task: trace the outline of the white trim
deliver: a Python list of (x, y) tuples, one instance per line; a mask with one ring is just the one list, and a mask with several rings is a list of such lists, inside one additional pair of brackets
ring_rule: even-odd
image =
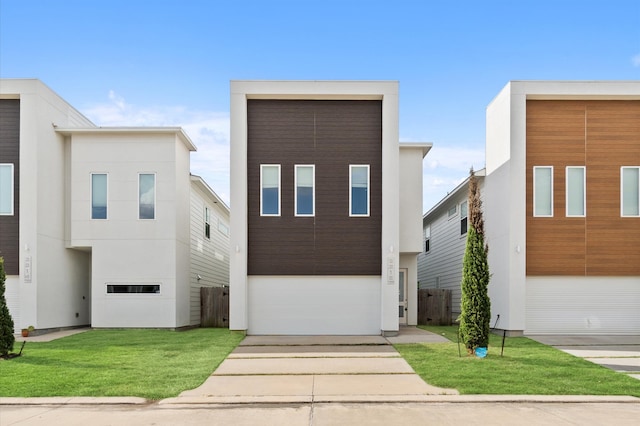
[[(90, 220), (108, 220), (109, 216), (109, 210), (108, 206), (109, 202), (109, 174), (105, 172), (91, 172), (90, 175), (90, 213), (89, 211)], [(106, 198), (105, 202), (106, 216), (104, 219), (94, 218), (93, 215), (93, 175), (106, 175)]]
[[(350, 164), (349, 167), (349, 217), (370, 217), (370, 195), (371, 191), (370, 184), (370, 165), (366, 164)], [(367, 210), (366, 214), (352, 214), (352, 172), (355, 167), (366, 167), (367, 173)]]
[(640, 217), (640, 205), (638, 206), (639, 214), (633, 215), (624, 215), (623, 183), (624, 183), (623, 177), (623, 169), (634, 169), (638, 170), (639, 180), (638, 184), (639, 188), (639, 195), (638, 193), (639, 205), (640, 203), (640, 166), (621, 166), (620, 171), (620, 213), (621, 217)]
[[(565, 213), (566, 217), (586, 217), (586, 166), (566, 166), (565, 171)], [(582, 185), (583, 192), (582, 193), (582, 214), (569, 214), (569, 197), (570, 193), (569, 188), (569, 169), (582, 169), (582, 176), (583, 180)]]
[[(211, 213), (210, 209), (206, 203), (204, 206), (204, 237), (207, 241), (211, 239)], [(209, 227), (209, 235), (207, 235), (207, 224)]]
[[(281, 174), (281, 164), (261, 164), (260, 167), (260, 216), (267, 217), (277, 217), (281, 216), (281, 195), (282, 191)], [(278, 173), (278, 210), (277, 214), (267, 214), (263, 213), (263, 171), (265, 167), (277, 167)]]
[[(533, 217), (553, 217), (554, 213), (554, 166), (534, 166), (533, 169), (532, 183), (533, 195), (532, 213)], [(536, 214), (536, 169), (550, 169), (551, 173), (550, 188), (550, 215), (544, 215)]]
[(10, 195), (10, 210), (5, 213), (0, 212), (0, 216), (13, 216), (15, 213), (15, 207), (14, 203), (15, 195), (15, 176), (14, 178), (15, 170), (15, 165), (12, 163), (0, 163), (0, 167), (9, 166), (11, 171), (10, 174), (10, 178), (11, 182), (10, 187), (11, 188)]
[[(138, 215), (137, 213), (138, 220), (157, 220), (157, 211), (156, 213), (157, 207), (157, 172), (138, 172), (138, 184), (137, 195)], [(154, 209), (153, 214), (153, 218), (149, 219), (150, 218), (140, 218), (140, 177), (142, 175), (154, 175), (154, 182), (153, 205)]]
[[(294, 165), (294, 216), (299, 217), (314, 217), (315, 215), (315, 164), (301, 164), (299, 165)], [(310, 167), (312, 172), (312, 212), (309, 214), (299, 214), (297, 208), (297, 193), (298, 187), (297, 183), (298, 179), (298, 168), (307, 168)]]

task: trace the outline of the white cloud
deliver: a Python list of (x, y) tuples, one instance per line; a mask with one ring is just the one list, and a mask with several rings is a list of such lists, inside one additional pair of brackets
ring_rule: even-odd
[(640, 67), (640, 53), (632, 57), (631, 59), (633, 66), (638, 67)]
[(148, 106), (142, 107), (126, 103), (125, 98), (110, 90), (107, 102), (92, 105), (84, 111), (85, 115), (99, 126), (181, 126), (197, 147), (197, 152), (191, 153), (191, 172), (202, 177), (227, 204), (229, 204), (229, 116), (227, 112), (218, 112), (194, 110), (181, 106)]
[(480, 145), (476, 147), (462, 146), (447, 146), (435, 145), (429, 152), (425, 158), (423, 169), (423, 211), (426, 212), (460, 184), (468, 176), (470, 169), (479, 170), (484, 168), (485, 158), (484, 145)]

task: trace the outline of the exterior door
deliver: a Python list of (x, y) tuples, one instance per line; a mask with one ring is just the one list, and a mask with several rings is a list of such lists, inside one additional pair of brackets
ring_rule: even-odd
[(408, 309), (407, 296), (407, 279), (408, 269), (402, 268), (399, 271), (399, 278), (398, 282), (399, 288), (399, 325), (407, 325), (407, 313)]

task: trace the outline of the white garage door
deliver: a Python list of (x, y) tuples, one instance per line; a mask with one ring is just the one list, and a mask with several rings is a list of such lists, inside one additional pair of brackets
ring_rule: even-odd
[(609, 334), (624, 335), (640, 333), (640, 277), (528, 277), (526, 283), (526, 325), (525, 334)]

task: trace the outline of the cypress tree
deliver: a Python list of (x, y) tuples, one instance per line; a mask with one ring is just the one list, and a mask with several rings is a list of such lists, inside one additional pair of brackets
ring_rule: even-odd
[(5, 356), (13, 350), (15, 339), (13, 332), (14, 332), (14, 324), (7, 305), (5, 297), (5, 281), (6, 277), (4, 269), (4, 261), (3, 257), (0, 257), (0, 356)]
[(484, 222), (482, 214), (482, 203), (480, 199), (480, 193), (473, 168), (470, 172), (468, 203), (468, 220), (470, 224), (467, 235), (465, 252), (463, 262), (463, 270), (461, 287), (462, 293), (460, 324), (460, 336), (469, 353), (473, 353), (477, 347), (488, 347), (490, 328), (490, 300), (488, 296), (488, 286), (490, 277), (487, 257), (488, 248), (484, 240)]

